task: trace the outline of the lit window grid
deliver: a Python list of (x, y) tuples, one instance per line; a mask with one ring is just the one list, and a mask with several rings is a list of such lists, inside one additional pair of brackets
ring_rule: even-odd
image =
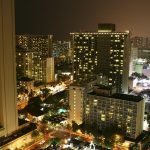
[[(93, 71), (89, 66), (89, 68), (82, 65), (78, 66), (77, 63), (80, 61), (78, 57), (77, 56), (77, 52), (81, 53), (85, 48), (84, 54), (86, 51), (86, 50), (91, 51), (88, 49), (89, 43), (93, 40), (91, 40), (92, 38), (95, 43), (95, 41), (98, 36), (98, 34), (109, 35), (109, 34), (111, 35), (112, 49), (109, 51), (115, 52), (112, 56), (112, 60), (116, 60), (116, 62), (110, 62), (110, 70), (111, 74), (115, 74), (114, 75), (118, 74), (122, 75), (123, 73), (123, 60), (124, 50), (125, 36), (129, 35), (128, 34), (128, 32), (118, 33), (119, 32), (115, 33), (70, 33), (73, 35), (74, 39), (74, 46), (75, 44), (74, 51), (74, 70), (78, 70), (76, 71), (74, 71), (74, 77), (75, 77), (74, 81), (77, 81), (76, 77), (79, 78), (85, 73), (83, 72), (89, 72), (89, 73)], [(89, 52), (88, 54), (83, 57), (89, 56)], [(94, 47), (91, 49), (93, 52)], [(111, 85), (114, 83), (108, 83)], [(94, 62), (97, 63), (97, 60)], [(111, 70), (111, 65), (112, 67), (112, 69)], [(87, 60), (87, 58), (84, 59)], [(112, 64), (113, 64), (114, 64), (113, 67)], [(89, 62), (91, 62), (90, 60)], [(93, 68), (92, 66), (91, 68)], [(77, 50), (78, 49), (80, 50)]]
[[(97, 107), (97, 111), (96, 111), (94, 110), (95, 106), (94, 97), (93, 97), (92, 97), (88, 104), (85, 108), (85, 117), (86, 122), (90, 122), (91, 118), (92, 119), (90, 116), (94, 117), (94, 118), (96, 122), (99, 115), (98, 123), (99, 125), (102, 124), (106, 127), (108, 122), (105, 121), (110, 121), (110, 119), (118, 122), (118, 127), (122, 127), (120, 126), (125, 125), (132, 130), (135, 130), (135, 124), (136, 120), (135, 119), (137, 114), (135, 107), (136, 109), (136, 104), (134, 104), (134, 102), (122, 101), (118, 101), (118, 102), (112, 99), (112, 100), (107, 101), (107, 103), (104, 101), (97, 101), (99, 102)], [(132, 134), (134, 133), (132, 132), (126, 132)], [(104, 110), (102, 111), (98, 111), (99, 110)], [(93, 98), (93, 100), (91, 99)], [(127, 118), (126, 116), (127, 114)], [(119, 119), (119, 123), (118, 121)], [(102, 106), (103, 105), (105, 106)], [(106, 113), (107, 112), (109, 113)]]

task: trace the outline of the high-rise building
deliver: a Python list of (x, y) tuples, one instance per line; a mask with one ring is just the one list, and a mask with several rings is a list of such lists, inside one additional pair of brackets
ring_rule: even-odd
[(150, 37), (147, 37), (147, 48), (150, 49)]
[(72, 37), (73, 59), (73, 68), (74, 82), (77, 83), (81, 83), (87, 81), (94, 78), (96, 74), (101, 74), (108, 77), (106, 84), (110, 86), (114, 86), (114, 84), (117, 88), (117, 92), (127, 92), (128, 90), (128, 85), (129, 67), (130, 45), (130, 34), (128, 31), (124, 32), (116, 32), (114, 31), (115, 27), (113, 24), (104, 24), (100, 25), (99, 23), (99, 28), (98, 32), (71, 33)]
[(132, 46), (137, 48), (140, 49), (150, 49), (150, 37), (140, 37), (136, 36), (131, 38), (132, 44)]
[[(131, 48), (130, 66), (130, 70), (129, 74), (130, 76), (133, 72), (137, 72), (141, 74), (143, 73), (145, 74), (146, 72), (146, 75), (148, 70), (149, 72), (150, 54), (150, 43), (149, 45), (150, 38), (148, 37), (134, 37), (130, 40), (132, 41)], [(140, 69), (141, 71), (138, 70)]]
[(97, 73), (98, 58), (97, 54), (98, 52), (97, 47), (97, 43), (98, 33), (71, 33), (72, 37), (73, 57), (73, 70), (74, 82), (77, 83), (82, 83), (82, 82), (93, 78)]
[(34, 53), (37, 53), (35, 52), (31, 52), (33, 51), (29, 52), (23, 51), (19, 49), (19, 51), (17, 48), (16, 55), (16, 65), (17, 77), (18, 81), (21, 77), (30, 77), (31, 79), (32, 75), (32, 65), (33, 67), (32, 62), (34, 60), (32, 60)]
[(129, 69), (130, 67), (129, 72), (129, 77), (134, 71), (134, 62), (137, 58), (138, 60), (138, 48), (134, 47), (131, 46), (130, 60), (130, 62)]
[(135, 47), (142, 49), (147, 47), (147, 39), (144, 37), (134, 37), (130, 40), (132, 40), (132, 44), (134, 48)]
[(109, 127), (108, 128), (114, 125), (123, 130), (124, 130), (126, 136), (135, 139), (141, 134), (143, 130), (144, 112), (144, 101), (143, 97), (124, 94), (110, 94), (111, 89), (109, 88), (103, 88), (99, 87), (97, 91), (98, 92), (94, 91), (88, 94), (87, 93), (87, 97), (85, 109), (85, 113), (84, 121), (85, 119), (85, 124), (92, 125), (94, 124), (96, 128), (102, 130), (107, 127)]
[(38, 54), (42, 57), (51, 57), (52, 53), (52, 35), (17, 35), (16, 38), (16, 46), (21, 48), (25, 50), (23, 51), (31, 51), (38, 52)]
[(134, 52), (135, 50), (137, 53), (138, 58), (149, 59), (150, 55), (150, 37), (132, 37), (131, 39), (132, 45), (132, 49), (130, 49)]
[(51, 58), (47, 58), (46, 61), (46, 82), (54, 82), (55, 80), (55, 78), (54, 73), (55, 75), (54, 70), (54, 59), (52, 56)]
[[(54, 68), (47, 68), (48, 64), (47, 58), (50, 58), (52, 54), (51, 48), (52, 46), (52, 36), (50, 35), (17, 35), (16, 38), (16, 46), (17, 44), (16, 51), (17, 70), (17, 79), (19, 79), (21, 77), (28, 77), (37, 81), (47, 82), (49, 82), (49, 80), (47, 81), (47, 72), (50, 72), (46, 69), (54, 70)], [(51, 67), (54, 67), (54, 65), (51, 65)]]
[(64, 58), (65, 59), (69, 57), (70, 47), (70, 42), (68, 41), (55, 41), (54, 43), (53, 41), (52, 48), (52, 56), (55, 57)]
[(10, 134), (18, 128), (18, 118), (17, 111), (16, 106), (17, 108), (17, 103), (16, 98), (17, 100), (16, 91), (16, 75), (15, 56), (15, 32), (14, 7), (14, 0), (0, 0), (0, 34), (0, 83), (0, 137), (5, 135), (5, 136)]
[(69, 107), (70, 105), (69, 118), (70, 122), (74, 121), (78, 124), (81, 124), (83, 121), (84, 114), (83, 116), (84, 109), (83, 106), (84, 108), (84, 103), (83, 105), (85, 98), (85, 88), (80, 86), (70, 86), (69, 89)]

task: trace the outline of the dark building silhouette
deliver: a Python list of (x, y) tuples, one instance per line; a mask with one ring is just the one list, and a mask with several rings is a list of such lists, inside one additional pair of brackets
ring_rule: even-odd
[(74, 68), (73, 72), (74, 78), (74, 82), (79, 84), (86, 81), (86, 82), (93, 79), (94, 78), (96, 74), (101, 74), (103, 78), (103, 76), (107, 77), (107, 80), (106, 85), (113, 86), (115, 85), (117, 88), (117, 92), (127, 92), (128, 86), (128, 80), (130, 48), (130, 34), (128, 31), (124, 32), (114, 32), (115, 26), (114, 24), (99, 24), (99, 28), (98, 32), (71, 33), (72, 37), (73, 56)]

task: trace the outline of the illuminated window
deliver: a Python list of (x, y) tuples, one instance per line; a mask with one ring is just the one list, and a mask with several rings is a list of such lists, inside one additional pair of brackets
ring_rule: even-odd
[(101, 118), (101, 121), (106, 121), (106, 119), (105, 118)]
[(105, 114), (102, 114), (101, 117), (101, 121), (106, 121), (106, 118)]

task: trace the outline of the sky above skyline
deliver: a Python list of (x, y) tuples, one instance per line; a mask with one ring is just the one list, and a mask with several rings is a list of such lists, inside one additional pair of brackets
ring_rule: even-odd
[(64, 40), (69, 37), (69, 32), (86, 31), (97, 31), (97, 24), (102, 22), (103, 23), (112, 23), (116, 24), (116, 30), (121, 31), (130, 30), (133, 36), (150, 36), (150, 8), (149, 10), (150, 4), (150, 0), (15, 0), (16, 20), (16, 34), (50, 34), (54, 35), (54, 39), (59, 40)]

